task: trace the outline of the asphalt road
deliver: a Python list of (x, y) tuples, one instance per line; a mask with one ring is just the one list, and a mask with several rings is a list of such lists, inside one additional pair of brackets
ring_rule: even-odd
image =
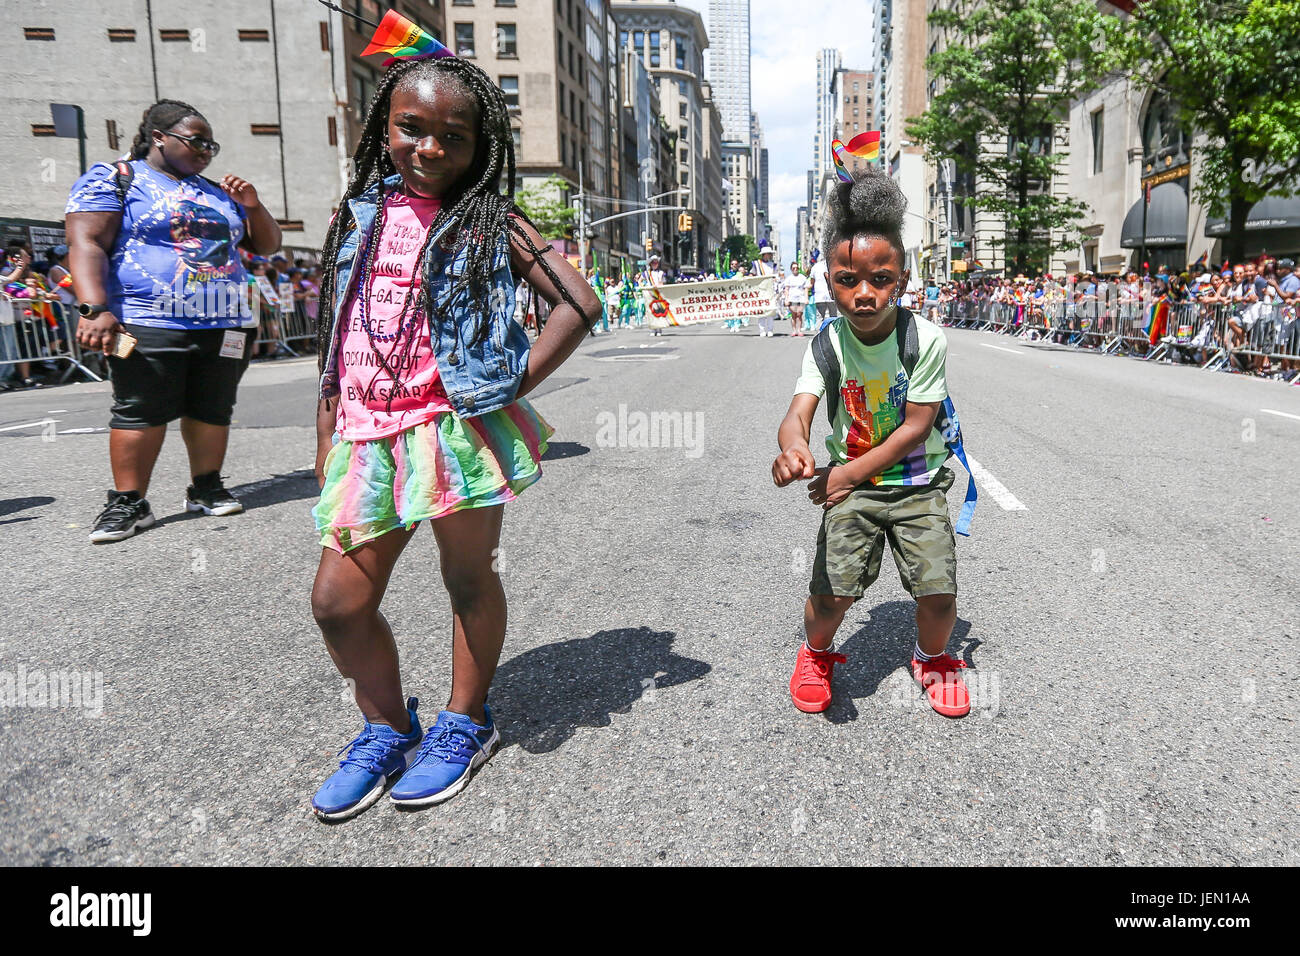
[[(82, 385), (0, 397), (0, 570), (15, 595), (0, 625), (0, 692), (22, 672), (89, 672), (89, 707), (10, 706), (0, 711), (0, 862), (23, 864), (415, 863), (1272, 864), (1297, 863), (1297, 591), (1300, 578), (1300, 388), (950, 330), (949, 381), (983, 485), (971, 538), (959, 539), (959, 620), (952, 645), (967, 661), (976, 710), (959, 722), (931, 713), (905, 669), (915, 633), (911, 604), (890, 564), (842, 627), (833, 709), (819, 717), (795, 712), (787, 692), (819, 514), (798, 488), (775, 489), (767, 470), (807, 339), (728, 334), (714, 326), (662, 336), (630, 331), (589, 340), (534, 400), (557, 431), (543, 479), (508, 509), (501, 553), (511, 624), (491, 699), (504, 745), (458, 798), (423, 812), (398, 812), (386, 801), (343, 825), (322, 825), (309, 814), (309, 798), (359, 724), (310, 616), (309, 592), (319, 552), (311, 526), (314, 370), (311, 361), (254, 366), (242, 389), (226, 474), (249, 508), (234, 518), (185, 518), (180, 507), (187, 475), (178, 435), (168, 439), (150, 496), (161, 525), (123, 544), (93, 547), (85, 539), (107, 487), (107, 385)], [(407, 686), (430, 720), (448, 694), (450, 617), (431, 534), (422, 530), (397, 569), (384, 607), (397, 632)], [(690, 425), (662, 447), (631, 447), (616, 425), (641, 413), (679, 414)]]

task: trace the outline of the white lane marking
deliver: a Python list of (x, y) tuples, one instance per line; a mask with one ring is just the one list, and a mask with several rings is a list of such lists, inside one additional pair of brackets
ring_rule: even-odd
[(47, 425), (61, 421), (56, 419), (44, 419), (41, 420), (13, 425), (0, 428), (0, 432)]
[(47, 410), (47, 414), (65, 413), (69, 410), (65, 409), (50, 409), (52, 410)]
[(1012, 349), (986, 343), (980, 343), (982, 346), (1006, 352), (1011, 354), (1022, 355), (1027, 354), (1024, 350)]
[(967, 459), (970, 467), (970, 473), (991, 497), (1006, 511), (1027, 511), (1027, 507), (1021, 502), (999, 481), (978, 462), (968, 455)]
[(1300, 415), (1293, 414), (1266, 408), (1261, 408), (1261, 411), (1272, 414), (1300, 421)]

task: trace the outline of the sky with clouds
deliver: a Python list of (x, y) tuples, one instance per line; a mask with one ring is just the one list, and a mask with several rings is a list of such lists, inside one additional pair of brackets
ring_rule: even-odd
[[(806, 0), (802, 3), (777, 0), (751, 0), (751, 85), (752, 109), (758, 114), (769, 153), (769, 182), (773, 220), (779, 229), (782, 258), (788, 263), (794, 256), (797, 208), (806, 201), (806, 172), (811, 165), (815, 118), (816, 53), (824, 47), (838, 47), (844, 67), (870, 69), (872, 48), (872, 3), (868, 0)], [(711, 35), (707, 0), (677, 0), (682, 5), (700, 12)]]

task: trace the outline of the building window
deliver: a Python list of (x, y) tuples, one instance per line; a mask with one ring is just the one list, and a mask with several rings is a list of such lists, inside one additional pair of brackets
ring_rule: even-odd
[(521, 129), (515, 126), (511, 131), (514, 148), (517, 156), (521, 148)]
[(456, 52), (457, 56), (475, 57), (474, 44), (474, 23), (456, 23), (454, 27)]
[(686, 165), (689, 161), (689, 149), (685, 147), (680, 149), (680, 162)]
[(566, 115), (565, 111), (566, 107), (566, 97), (565, 88), (563, 82), (560, 82), (559, 87), (559, 100), (558, 105), (559, 111), (562, 116)]
[(517, 58), (517, 42), (516, 25), (512, 23), (498, 23), (496, 27), (496, 53), (499, 58)]
[(517, 110), (520, 106), (519, 95), (519, 79), (517, 75), (514, 76), (502, 76), (500, 79), (500, 87), (504, 95), (505, 101), (508, 107), (513, 110)]
[(680, 35), (674, 35), (674, 44), (675, 68), (679, 70), (686, 70), (686, 41), (684, 37)]
[(107, 32), (110, 42), (135, 42), (136, 38), (136, 30), (133, 28), (109, 28)]
[(645, 35), (643, 31), (634, 31), (633, 36), (633, 45), (639, 57), (644, 56)]
[(505, 7), (515, 7), (516, 5), (515, 0), (496, 0), (496, 6)]
[(1103, 122), (1104, 108), (1100, 108), (1091, 113), (1091, 124), (1093, 157), (1092, 170), (1093, 174), (1101, 173), (1103, 169), (1103, 145), (1104, 127)]
[(619, 49), (625, 49), (628, 44), (628, 30), (619, 30)]
[(269, 31), (265, 29), (238, 29), (238, 39), (242, 42), (269, 42)]
[(660, 65), (660, 31), (652, 31), (650, 34), (650, 64), (651, 68), (658, 68)]
[(159, 29), (159, 36), (161, 42), (190, 42), (190, 32), (187, 27), (186, 29)]
[(26, 27), (23, 32), (25, 39), (30, 40), (51, 41), (55, 40), (55, 28)]
[(684, 100), (679, 103), (679, 116), (684, 119), (687, 118), (688, 105)]
[(688, 139), (688, 126), (684, 124), (680, 126), (680, 134), (679, 139), (684, 142)]

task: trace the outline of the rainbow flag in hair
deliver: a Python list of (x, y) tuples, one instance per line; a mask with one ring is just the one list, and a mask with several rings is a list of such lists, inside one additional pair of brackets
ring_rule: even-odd
[(878, 160), (880, 151), (880, 133), (876, 131), (866, 131), (855, 136), (846, 144), (836, 138), (831, 145), (833, 160), (839, 179), (844, 182), (853, 182), (844, 159), (845, 153), (871, 161)]
[(362, 56), (383, 52), (399, 58), (430, 57), (440, 58), (454, 56), (450, 50), (414, 23), (394, 10), (389, 10), (382, 19), (369, 43), (362, 52)]

